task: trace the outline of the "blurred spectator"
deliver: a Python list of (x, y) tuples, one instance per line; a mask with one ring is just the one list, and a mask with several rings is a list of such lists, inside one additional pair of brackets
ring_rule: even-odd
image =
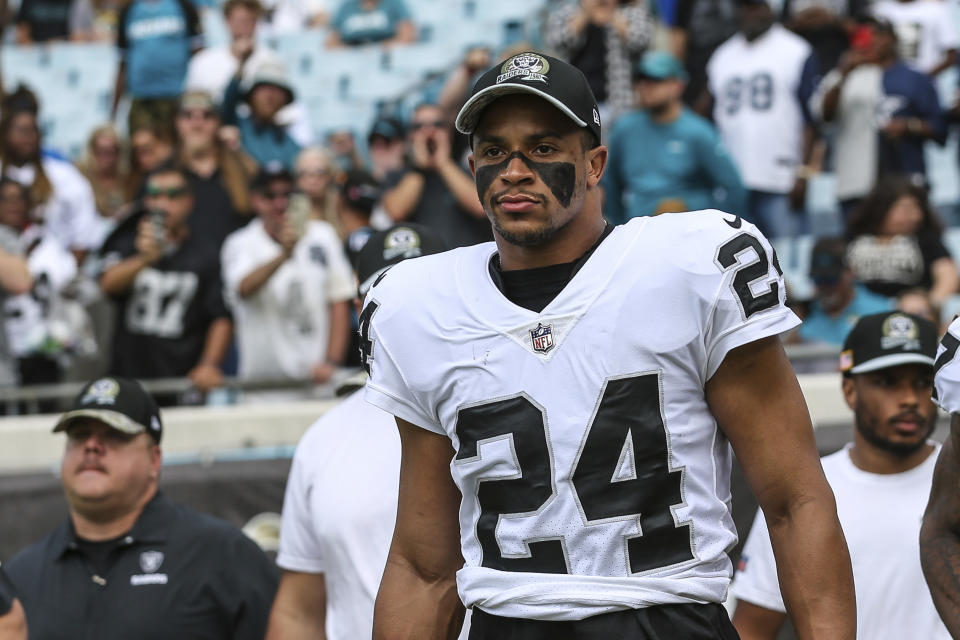
[(334, 227), (340, 237), (344, 237), (337, 211), (338, 188), (335, 180), (336, 176), (334, 164), (330, 155), (323, 147), (310, 147), (303, 150), (297, 158), (295, 170), (296, 188), (308, 198), (310, 203), (310, 219), (325, 221)]
[(244, 378), (287, 378), (295, 380), (312, 378), (317, 383), (325, 383), (344, 362), (350, 337), (349, 304), (355, 293), (355, 283), (340, 240), (332, 226), (325, 222), (310, 219), (309, 202), (302, 194), (291, 200), (293, 180), (287, 172), (261, 172), (251, 188), (257, 218), (229, 237), (224, 244), (221, 256), (225, 287), (236, 321), (240, 374)]
[(333, 0), (265, 0), (263, 4), (266, 8), (271, 32), (277, 35), (300, 32), (306, 28), (319, 28), (327, 25), (330, 13), (329, 9)]
[[(259, 0), (229, 0), (223, 6), (223, 14), (230, 37), (230, 43), (221, 46), (206, 48), (196, 53), (190, 61), (185, 82), (185, 91), (202, 91), (210, 94), (217, 105), (222, 103), (226, 88), (242, 63), (247, 59), (243, 81), (248, 81), (253, 71), (268, 62), (280, 63), (280, 57), (267, 46), (257, 46), (257, 32), (264, 10)], [(309, 145), (313, 140), (313, 131), (308, 112), (303, 104), (295, 102), (281, 109), (277, 116), (277, 122), (287, 127), (291, 137), (301, 145)]]
[(86, 154), (78, 167), (92, 186), (97, 210), (103, 218), (116, 219), (129, 202), (128, 193), (130, 178), (123, 155), (120, 137), (111, 124), (95, 128), (88, 139)]
[(35, 96), (28, 90), (21, 87), (3, 101), (0, 118), (0, 174), (7, 176), (28, 187), (33, 210), (31, 214), (34, 220), (42, 222), (45, 233), (55, 238), (65, 247), (73, 251), (79, 261), (89, 251), (99, 248), (105, 232), (105, 225), (97, 212), (93, 192), (89, 182), (70, 162), (42, 152), (39, 127), (37, 122), (38, 106)]
[(469, 48), (461, 61), (446, 78), (437, 101), (438, 105), (442, 107), (450, 117), (454, 117), (465, 103), (476, 79), (492, 65), (491, 50), (486, 45), (478, 45)]
[(333, 48), (345, 45), (349, 46), (376, 43), (386, 46), (415, 42), (416, 38), (416, 28), (404, 0), (343, 0), (330, 21), (331, 30), (327, 42), (328, 47)]
[(581, 0), (571, 2), (549, 12), (543, 31), (544, 43), (584, 73), (597, 100), (603, 122), (612, 124), (617, 117), (633, 107), (634, 99), (631, 83), (631, 63), (649, 44), (653, 35), (653, 24), (645, 0), (626, 4), (613, 0)]
[(928, 291), (932, 304), (941, 305), (947, 297), (957, 292), (959, 278), (956, 265), (941, 239), (942, 227), (927, 198), (926, 190), (903, 177), (892, 176), (881, 179), (875, 188), (854, 211), (848, 222), (846, 235), (849, 242), (847, 254), (848, 261), (856, 279), (878, 294), (893, 297), (905, 290), (920, 287)]
[(889, 20), (895, 28), (899, 55), (907, 65), (916, 70), (934, 77), (954, 65), (958, 59), (957, 49), (960, 42), (952, 6), (939, 0), (879, 0), (872, 5), (873, 14), (879, 18)]
[(451, 139), (452, 135), (451, 126), (440, 107), (432, 104), (422, 104), (414, 111), (408, 132), (408, 168), (387, 177), (387, 189), (383, 197), (384, 208), (394, 222), (412, 221), (424, 225), (440, 235), (450, 247), (467, 246), (493, 239), (491, 227), (478, 197), (473, 179), (452, 157)]
[(355, 232), (362, 229), (371, 227), (371, 218), (376, 207), (380, 207), (380, 200), (382, 196), (382, 186), (371, 174), (362, 170), (352, 170), (347, 173), (338, 198), (338, 216), (341, 222), (344, 237), (348, 240), (348, 251), (352, 252), (359, 249), (355, 246), (351, 246), (351, 242), (356, 242)]
[(889, 299), (871, 292), (856, 282), (845, 258), (846, 242), (841, 238), (822, 238), (816, 242), (812, 249), (810, 270), (809, 275), (815, 286), (815, 297), (810, 305), (808, 313), (799, 329), (799, 335), (803, 341), (821, 343), (838, 347), (842, 346), (848, 334), (861, 316), (890, 310), (893, 305)]
[(842, 54), (849, 48), (849, 32), (853, 30), (855, 20), (861, 19), (866, 11), (869, 0), (787, 0), (784, 4), (782, 14), (783, 21), (786, 27), (809, 42), (817, 56), (820, 70), (823, 74), (835, 68)]
[[(682, 64), (668, 52), (654, 51), (645, 54), (637, 68), (635, 84), (641, 109), (622, 116), (610, 134), (608, 165), (604, 174), (605, 216), (616, 225), (630, 218), (670, 211), (685, 211), (715, 208), (741, 214), (745, 208), (746, 193), (735, 166), (710, 122), (683, 106), (682, 96), (687, 76)], [(722, 192), (722, 199), (717, 199), (716, 192)]]
[(210, 96), (206, 93), (190, 91), (184, 94), (180, 101), (176, 119), (177, 145), (177, 161), (190, 177), (190, 187), (194, 200), (194, 211), (188, 220), (191, 232), (199, 241), (207, 243), (214, 251), (218, 251), (224, 239), (246, 222), (252, 212), (248, 184), (255, 171), (253, 161), (240, 152), (229, 149), (218, 137), (220, 122), (219, 115)]
[[(221, 109), (222, 124), (234, 127), (240, 144), (261, 169), (278, 163), (291, 172), (301, 147), (291, 136), (287, 126), (280, 122), (278, 115), (283, 108), (293, 102), (294, 92), (287, 76), (285, 67), (277, 60), (265, 60), (258, 67), (253, 67), (248, 81), (243, 80), (245, 68), (249, 62), (249, 57), (242, 62), (227, 87)], [(242, 99), (249, 107), (249, 115), (239, 115), (236, 108)]]
[[(23, 255), (17, 232), (5, 224), (0, 224), (0, 303), (5, 303), (9, 296), (21, 295), (29, 292), (34, 283)], [(18, 369), (16, 361), (10, 350), (7, 336), (5, 315), (0, 315), (0, 374), (0, 387), (16, 386), (18, 382)], [(5, 210), (10, 203), (6, 200), (7, 194), (5, 189), (0, 188), (0, 211)]]
[(61, 381), (62, 369), (73, 355), (91, 356), (97, 353), (89, 316), (83, 306), (76, 300), (66, 295), (67, 289), (78, 275), (78, 266), (73, 256), (56, 239), (44, 234), (40, 225), (32, 224), (29, 218), (29, 193), (23, 185), (4, 177), (0, 179), (0, 225), (14, 232), (34, 283), (30, 291), (6, 298), (2, 305), (10, 349), (17, 359), (21, 384), (47, 384)]
[(837, 197), (845, 214), (849, 214), (863, 197), (877, 184), (878, 175), (901, 174), (923, 182), (927, 178), (923, 144), (927, 139), (945, 143), (947, 131), (933, 82), (922, 74), (909, 68), (898, 59), (894, 30), (890, 22), (874, 20), (859, 33), (853, 49), (844, 56), (838, 67), (824, 77), (811, 101), (814, 115), (835, 126), (833, 145)]
[(111, 372), (143, 379), (186, 376), (203, 392), (223, 383), (220, 366), (232, 336), (231, 320), (222, 297), (219, 255), (210, 243), (190, 233), (189, 218), (195, 205), (186, 171), (172, 167), (161, 167), (148, 176), (145, 191), (145, 209), (126, 219), (106, 241), (103, 248), (103, 271), (100, 277), (101, 289), (118, 303)]
[(403, 127), (399, 121), (393, 118), (379, 118), (372, 126), (367, 138), (370, 161), (370, 171), (377, 180), (383, 181), (388, 174), (403, 168), (406, 149)]
[(898, 295), (896, 299), (896, 308), (901, 311), (922, 317), (934, 323), (939, 327), (941, 324), (941, 311), (940, 307), (932, 303), (926, 290), (920, 288), (906, 289)]
[(676, 9), (676, 21), (671, 30), (671, 47), (675, 55), (683, 61), (689, 75), (689, 79), (683, 98), (687, 104), (698, 108), (696, 102), (702, 98), (707, 87), (706, 67), (710, 58), (718, 46), (736, 33), (738, 29), (738, 0), (677, 0)]
[(325, 146), (332, 153), (335, 164), (339, 170), (346, 171), (365, 167), (365, 163), (357, 146), (356, 139), (352, 129), (345, 127), (331, 130), (327, 134)]
[(809, 43), (775, 23), (773, 12), (765, 0), (742, 0), (739, 11), (740, 32), (718, 47), (707, 65), (708, 87), (715, 101), (713, 115), (725, 146), (731, 153), (748, 190), (748, 204), (744, 217), (753, 222), (769, 237), (795, 236), (803, 232), (807, 223), (803, 210), (808, 175), (814, 170), (808, 164), (813, 152), (813, 130), (809, 123), (807, 102), (817, 83), (817, 64)]
[(140, 199), (145, 178), (148, 174), (171, 161), (174, 154), (174, 144), (172, 131), (150, 124), (141, 124), (130, 133), (130, 164), (131, 168), (127, 191), (128, 200)]
[(22, 600), (32, 638), (110, 638), (114, 639), (201, 638), (212, 640), (259, 640), (265, 634), (270, 605), (276, 591), (276, 573), (267, 555), (235, 526), (172, 502), (158, 487), (162, 464), (162, 420), (155, 401), (136, 380), (121, 378), (101, 378), (85, 384), (68, 411), (58, 419), (52, 431), (66, 433), (64, 452), (58, 469), (69, 513), (62, 524), (4, 565)]
[(190, 56), (202, 47), (201, 21), (191, 0), (130, 0), (118, 17), (117, 45), (120, 51), (120, 62), (117, 73), (116, 85), (111, 114), (115, 116), (121, 96), (128, 95), (132, 98), (128, 119), (128, 130), (132, 131), (142, 124), (172, 128), (177, 99), (182, 92)]
[(93, 36), (93, 8), (90, 0), (22, 0), (15, 19), (17, 43), (23, 45), (60, 40), (86, 40)]

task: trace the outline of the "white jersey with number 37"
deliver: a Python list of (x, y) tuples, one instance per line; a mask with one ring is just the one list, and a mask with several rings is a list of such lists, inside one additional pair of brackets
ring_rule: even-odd
[(705, 401), (704, 386), (732, 348), (793, 328), (800, 321), (784, 306), (784, 284), (771, 246), (750, 223), (713, 210), (635, 219), (612, 231), (558, 296), (539, 313), (513, 305), (497, 288), (487, 268), (496, 246), (490, 243), (398, 263), (370, 290), (361, 318), (362, 348), (371, 373), (366, 400), (407, 421), (450, 438), (456, 453), (449, 469), (463, 496), (459, 513), (464, 566), (457, 575), (463, 603), (500, 616), (550, 620), (574, 620), (615, 610), (674, 603), (722, 602), (732, 573), (727, 552), (737, 540), (729, 505), (731, 452)]

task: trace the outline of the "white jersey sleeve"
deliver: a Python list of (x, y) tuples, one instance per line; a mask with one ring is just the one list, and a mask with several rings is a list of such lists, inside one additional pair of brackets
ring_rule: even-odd
[(779, 585), (776, 563), (765, 518), (762, 512), (758, 509), (753, 524), (742, 551), (736, 574), (731, 587), (731, 594), (739, 600), (743, 600), (764, 608), (784, 613), (786, 612)]
[(934, 367), (935, 377), (934, 401), (945, 411), (949, 413), (960, 413), (960, 360), (957, 356), (958, 348), (960, 348), (960, 317), (953, 320), (942, 338), (938, 349)]
[(305, 459), (304, 450), (309, 447), (307, 435), (301, 441), (295, 453), (286, 486), (282, 514), (279, 549), (276, 562), (282, 569), (306, 573), (322, 573), (326, 570), (323, 555), (323, 546), (318, 536), (312, 511), (311, 498), (313, 484), (310, 461)]

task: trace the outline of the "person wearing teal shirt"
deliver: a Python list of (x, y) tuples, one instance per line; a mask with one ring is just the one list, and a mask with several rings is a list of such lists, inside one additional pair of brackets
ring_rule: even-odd
[(816, 242), (812, 250), (810, 271), (809, 275), (815, 286), (815, 298), (811, 303), (809, 312), (799, 330), (799, 336), (803, 342), (820, 343), (840, 347), (861, 316), (888, 311), (894, 307), (892, 300), (873, 293), (861, 285), (855, 283), (854, 278), (845, 258), (846, 244), (841, 238), (822, 238)]
[(668, 52), (654, 51), (644, 55), (635, 71), (635, 86), (641, 108), (623, 116), (616, 123), (610, 136), (608, 165), (603, 181), (606, 196), (605, 215), (614, 224), (622, 223), (634, 217), (670, 212), (716, 208), (739, 215), (745, 211), (746, 191), (735, 166), (711, 124), (685, 107), (681, 100), (687, 76), (682, 64)]

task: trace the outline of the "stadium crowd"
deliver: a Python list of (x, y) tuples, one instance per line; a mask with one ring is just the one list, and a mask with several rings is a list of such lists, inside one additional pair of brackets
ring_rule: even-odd
[[(243, 380), (324, 384), (360, 366), (357, 283), (376, 274), (363, 268), (363, 249), (372, 237), (384, 256), (405, 240), (384, 231), (408, 223), (438, 246), (463, 247), (494, 239), (469, 166), (470, 143), (453, 125), (477, 78), (497, 60), (529, 50), (562, 58), (583, 71), (597, 100), (610, 160), (603, 179), (604, 215), (614, 225), (638, 217), (717, 208), (754, 223), (775, 245), (813, 235), (800, 277), (813, 285), (804, 297), (789, 289), (786, 302), (804, 322), (783, 337), (786, 342), (827, 345), (838, 352), (861, 317), (897, 309), (926, 319), (943, 331), (960, 294), (960, 271), (943, 237), (953, 211), (933, 206), (925, 148), (946, 144), (951, 126), (960, 119), (960, 102), (939, 92), (938, 77), (957, 67), (960, 41), (952, 4), (937, 0), (704, 0), (546, 0), (531, 10), (521, 34), (494, 47), (464, 42), (439, 85), (422, 89), (411, 109), (388, 101), (374, 120), (328, 132), (302, 100), (290, 70), (262, 37), (322, 28), (326, 50), (395, 50), (417, 43), (422, 31), (405, 0), (6, 0), (7, 47), (33, 47), (56, 41), (111, 42), (121, 51), (109, 121), (91, 131), (82, 157), (72, 158), (44, 143), (38, 94), (27, 84), (3, 87), (0, 112), (0, 388), (116, 377), (118, 389), (84, 388), (87, 395), (123, 394), (138, 425), (160, 419), (152, 398), (128, 379), (188, 378), (196, 394), (154, 394), (159, 406), (198, 403), (233, 375)], [(81, 422), (70, 435), (63, 468), (78, 451), (128, 447), (142, 491), (127, 498), (135, 514), (96, 539), (117, 544), (143, 511), (152, 519), (181, 509), (156, 492), (160, 434), (131, 429), (120, 445), (110, 430)], [(836, 227), (824, 235), (813, 222), (809, 199), (814, 179), (833, 175)], [(241, 637), (263, 637), (275, 586), (270, 579), (258, 583), (271, 593), (235, 594), (248, 598)], [(264, 571), (261, 554), (228, 531), (192, 512), (181, 521), (250, 555), (250, 571)], [(326, 587), (285, 577), (272, 624), (282, 629), (285, 608), (294, 619), (301, 589)], [(311, 549), (308, 513), (285, 529), (289, 546)], [(204, 47), (203, 23), (219, 15), (230, 38), (220, 47)], [(287, 571), (318, 574), (310, 558), (293, 556), (289, 547), (279, 563)], [(73, 516), (86, 513), (71, 475), (63, 478)], [(297, 486), (314, 483), (297, 453)], [(92, 542), (88, 552), (106, 567), (109, 550)], [(228, 592), (246, 577), (225, 575), (217, 587)], [(317, 428), (302, 447), (320, 447), (324, 431)], [(392, 495), (376, 517), (394, 517)], [(393, 421), (377, 409), (377, 423), (392, 431)], [(399, 442), (383, 456), (398, 464)], [(373, 613), (354, 612), (362, 627)], [(20, 560), (18, 580), (32, 573)], [(82, 412), (57, 423), (65, 430)], [(53, 543), (66, 545), (66, 526)], [(838, 369), (833, 352), (824, 368)], [(0, 414), (21, 409), (8, 403)]]

